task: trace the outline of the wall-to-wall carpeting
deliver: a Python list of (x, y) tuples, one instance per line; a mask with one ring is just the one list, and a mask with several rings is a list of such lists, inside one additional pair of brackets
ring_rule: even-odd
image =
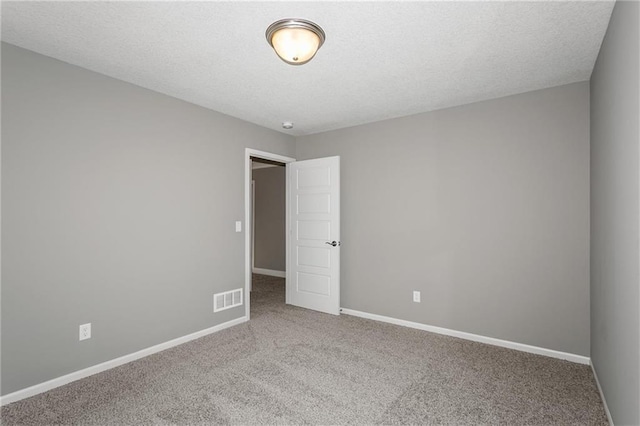
[(30, 398), (2, 407), (2, 424), (274, 424), (410, 424), (559, 424), (606, 425), (607, 421), (591, 371), (588, 366), (349, 316), (333, 316), (290, 306), (284, 304), (284, 279), (254, 275), (251, 321)]

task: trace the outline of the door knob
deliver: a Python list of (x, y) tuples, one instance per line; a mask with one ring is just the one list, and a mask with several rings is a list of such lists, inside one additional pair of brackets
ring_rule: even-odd
[(334, 240), (334, 241), (330, 242), (326, 242), (324, 243), (332, 246), (335, 247), (340, 245), (341, 243)]

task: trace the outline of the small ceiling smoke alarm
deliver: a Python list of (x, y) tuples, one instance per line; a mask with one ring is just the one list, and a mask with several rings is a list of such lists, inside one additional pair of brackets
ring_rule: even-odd
[(288, 130), (293, 128), (294, 126), (292, 122), (287, 121), (282, 123), (282, 128), (286, 129)]

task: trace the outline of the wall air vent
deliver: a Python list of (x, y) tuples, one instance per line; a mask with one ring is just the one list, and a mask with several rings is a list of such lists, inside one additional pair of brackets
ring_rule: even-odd
[(214, 294), (214, 307), (213, 311), (217, 312), (239, 306), (243, 304), (243, 289), (237, 289), (221, 293)]

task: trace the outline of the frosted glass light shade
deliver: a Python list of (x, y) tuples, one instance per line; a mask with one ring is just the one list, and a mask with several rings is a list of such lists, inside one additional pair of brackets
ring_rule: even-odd
[(268, 41), (281, 59), (286, 62), (292, 65), (301, 65), (306, 63), (314, 57), (317, 51), (324, 43), (325, 37), (324, 31), (317, 25), (312, 22), (300, 19), (284, 19), (274, 23), (267, 29), (266, 36)]

